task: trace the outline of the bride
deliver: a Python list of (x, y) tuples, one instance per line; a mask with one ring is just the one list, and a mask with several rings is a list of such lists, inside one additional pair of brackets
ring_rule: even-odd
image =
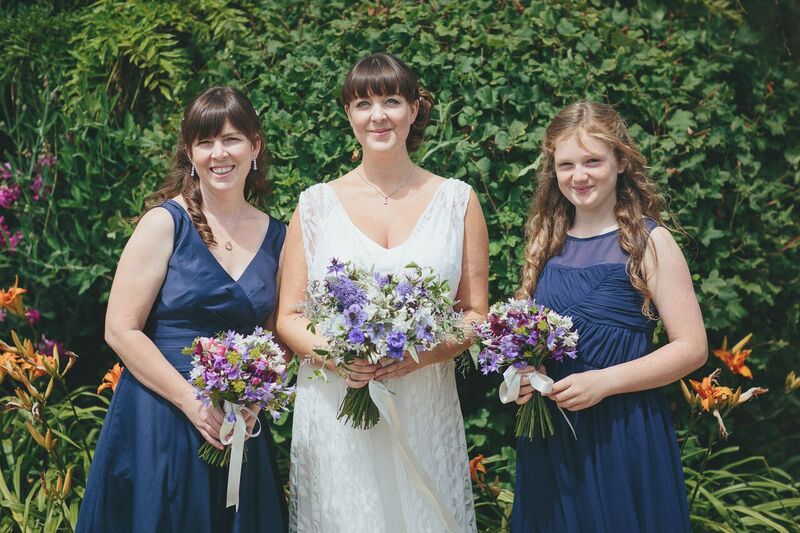
[[(431, 96), (420, 88), (409, 68), (393, 55), (373, 54), (358, 61), (348, 73), (342, 91), (342, 104), (363, 153), (362, 164), (332, 182), (316, 184), (302, 193), (287, 234), (277, 327), (281, 339), (308, 361), (300, 367), (292, 438), (290, 484), (290, 529), (303, 532), (409, 532), (476, 531), (463, 421), (456, 389), (453, 358), (466, 348), (466, 344), (447, 344), (420, 355), (419, 364), (409, 356), (386, 365), (354, 364), (344, 376), (328, 371), (326, 381), (309, 379), (314, 373), (313, 347), (325, 345), (325, 338), (311, 334), (297, 309), (309, 280), (324, 278), (331, 257), (383, 272), (399, 271), (410, 262), (432, 268), (440, 278), (446, 279), (468, 322), (482, 319), (488, 308), (488, 232), (477, 197), (468, 184), (454, 179), (445, 179), (414, 165), (408, 154), (418, 148), (433, 104)], [(365, 387), (373, 379), (385, 384), (396, 407), (398, 424), (389, 425), (384, 417), (370, 430), (354, 429), (335, 418), (347, 387)]]

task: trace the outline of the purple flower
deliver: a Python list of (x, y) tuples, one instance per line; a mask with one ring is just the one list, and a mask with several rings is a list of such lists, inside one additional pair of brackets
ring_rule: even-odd
[(362, 344), (365, 340), (365, 335), (358, 327), (351, 329), (348, 333), (348, 341), (353, 344)]
[(413, 286), (407, 281), (401, 281), (395, 288), (395, 293), (404, 298), (408, 297), (413, 291)]
[(346, 309), (344, 313), (345, 324), (349, 327), (353, 328), (357, 328), (361, 326), (365, 322), (367, 318), (367, 314), (363, 311), (361, 305), (353, 304)]
[(29, 308), (25, 314), (26, 319), (31, 326), (35, 326), (41, 319), (41, 314), (38, 310), (33, 308)]
[(417, 340), (424, 341), (433, 342), (434, 338), (431, 330), (431, 326), (424, 326), (426, 327), (421, 327), (417, 329), (416, 334)]
[(332, 258), (330, 264), (327, 268), (327, 274), (334, 274), (338, 276), (345, 273), (345, 268), (344, 264), (340, 262), (337, 258)]
[(402, 359), (407, 338), (405, 333), (397, 331), (393, 331), (388, 334), (387, 340), (388, 356), (395, 359)]
[(391, 274), (384, 275), (378, 272), (374, 272), (374, 278), (379, 288), (385, 287), (391, 280)]
[(328, 288), (341, 305), (342, 309), (346, 309), (355, 304), (362, 305), (366, 303), (366, 296), (353, 281), (346, 277), (340, 277), (328, 282)]

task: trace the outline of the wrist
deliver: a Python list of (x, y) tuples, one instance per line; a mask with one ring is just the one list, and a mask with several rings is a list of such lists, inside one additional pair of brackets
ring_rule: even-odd
[(602, 385), (601, 388), (603, 392), (603, 398), (617, 394), (619, 391), (619, 375), (612, 366), (607, 368), (595, 370), (598, 374), (598, 376)]

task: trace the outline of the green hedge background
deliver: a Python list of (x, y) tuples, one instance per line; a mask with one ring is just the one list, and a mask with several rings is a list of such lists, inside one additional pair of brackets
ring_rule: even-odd
[[(677, 220), (692, 238), (681, 239), (704, 315), (711, 349), (754, 332), (753, 383), (771, 388), (755, 409), (739, 409), (729, 423), (734, 458), (761, 456), (800, 479), (798, 396), (782, 393), (785, 375), (800, 368), (796, 347), (800, 344), (800, 229), (798, 222), (800, 171), (800, 45), (796, 32), (800, 8), (787, 0), (770, 3), (715, 0), (605, 2), (600, 0), (548, 1), (348, 1), (99, 0), (0, 3), (0, 89), (0, 163), (7, 162), (22, 197), (1, 210), (0, 285), (9, 286), (18, 274), (29, 304), (41, 310), (44, 318), (34, 334), (59, 339), (80, 355), (71, 384), (96, 383), (115, 358), (102, 341), (104, 309), (116, 262), (146, 197), (166, 173), (183, 104), (208, 85), (229, 84), (243, 89), (259, 109), (272, 159), (273, 196), (267, 210), (287, 222), (304, 187), (336, 177), (357, 163), (356, 143), (336, 98), (347, 67), (366, 53), (387, 50), (407, 61), (436, 99), (435, 113), (416, 161), (430, 171), (469, 182), (479, 195), (490, 230), (492, 299), (501, 299), (515, 290), (523, 247), (522, 228), (533, 189), (538, 149), (545, 125), (561, 107), (581, 98), (611, 102), (626, 117)], [(500, 454), (513, 464), (512, 411), (495, 402), (493, 383), (472, 373), (459, 382), (472, 454)], [(669, 387), (679, 425), (689, 417), (678, 387)], [(274, 430), (284, 452), (289, 422)], [(24, 236), (14, 251), (8, 249), (8, 237), (18, 231)], [(750, 386), (746, 379), (726, 374), (725, 384)], [(17, 324), (10, 316), (0, 327), (1, 339)], [(45, 189), (37, 200), (31, 186), (39, 176)], [(699, 377), (722, 364), (712, 356)]]

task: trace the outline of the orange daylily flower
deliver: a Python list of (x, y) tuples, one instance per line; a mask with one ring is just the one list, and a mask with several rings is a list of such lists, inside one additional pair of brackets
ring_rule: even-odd
[(744, 346), (749, 342), (753, 335), (751, 332), (741, 340), (729, 351), (727, 349), (727, 337), (724, 337), (722, 347), (718, 349), (713, 350), (714, 355), (723, 361), (732, 373), (741, 375), (749, 379), (753, 378), (751, 370), (745, 363), (746, 359), (751, 353), (751, 349), (743, 350)]
[(6, 351), (0, 354), (0, 383), (2, 383), (5, 377), (9, 372), (9, 368), (10, 369), (17, 365), (17, 361), (18, 359), (16, 354), (10, 351)]
[(98, 394), (103, 390), (107, 388), (111, 388), (113, 394), (123, 371), (123, 367), (121, 367), (119, 363), (116, 363), (103, 377), (101, 385), (98, 387), (97, 392)]
[(768, 392), (767, 388), (753, 387), (742, 393), (741, 386), (734, 392), (731, 388), (719, 385), (718, 378), (722, 369), (717, 369), (699, 382), (690, 379), (689, 382), (696, 395), (691, 393), (681, 379), (681, 386), (686, 400), (693, 407), (702, 406), (703, 410), (711, 413), (717, 420), (721, 436), (727, 439), (728, 433), (723, 421), (721, 410), (726, 414), (735, 407), (755, 397)]
[(486, 469), (482, 462), (485, 458), (483, 454), (478, 454), (475, 458), (471, 459), (469, 465), (470, 471), (470, 475), (473, 481), (478, 481), (477, 474), (479, 472), (486, 474)]
[(22, 317), (25, 313), (25, 309), (22, 300), (22, 295), (27, 292), (27, 289), (21, 288), (18, 287), (18, 277), (15, 277), (15, 284), (7, 290), (0, 289), (0, 308), (6, 309), (13, 314)]
[(705, 411), (711, 411), (727, 403), (729, 399), (733, 397), (734, 393), (729, 387), (719, 386), (717, 379), (719, 372), (718, 370), (704, 378), (699, 382), (690, 379), (689, 382), (692, 388), (700, 399), (700, 403)]

